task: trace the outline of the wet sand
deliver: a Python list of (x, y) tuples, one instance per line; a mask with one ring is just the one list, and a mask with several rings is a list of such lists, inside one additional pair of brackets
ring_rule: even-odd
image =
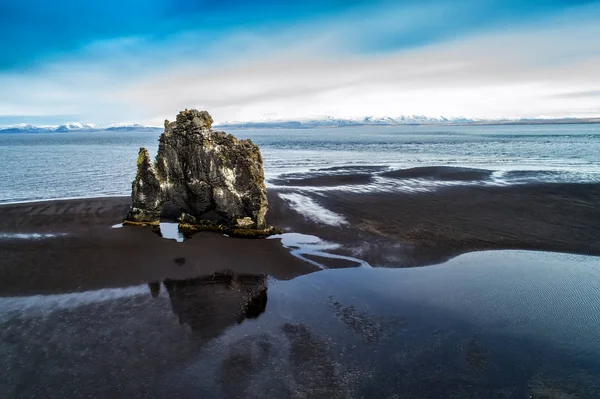
[(272, 183), (278, 186), (313, 187), (332, 187), (342, 185), (352, 185), (367, 184), (373, 182), (373, 176), (369, 174), (359, 173), (353, 173), (351, 174), (327, 175), (321, 175), (306, 177), (302, 177), (299, 175), (294, 175), (284, 176), (281, 178), (273, 180)]
[(588, 184), (538, 184), (501, 187), (467, 186), (449, 187), (426, 193), (354, 193), (346, 191), (331, 191), (324, 195), (317, 195), (306, 192), (301, 193), (310, 197), (318, 204), (345, 217), (349, 224), (338, 227), (307, 223), (302, 215), (290, 211), (284, 201), (273, 195), (270, 204), (270, 217), (284, 227), (345, 244), (339, 253), (359, 257), (374, 266), (407, 267), (440, 263), (460, 254), (473, 251), (495, 249), (527, 249), (595, 255), (600, 255), (600, 206), (600, 185)]
[[(122, 221), (131, 201), (126, 197), (53, 201), (0, 206), (0, 338), (1, 344), (0, 368), (6, 377), (0, 380), (0, 390), (10, 397), (149, 397), (214, 398), (307, 397), (316, 398), (401, 397), (598, 397), (598, 343), (595, 339), (598, 259), (532, 252), (490, 252), (469, 254), (439, 266), (409, 269), (399, 267), (431, 265), (466, 252), (490, 249), (534, 249), (600, 255), (600, 185), (542, 184), (504, 187), (461, 186), (425, 193), (357, 193), (332, 189), (321, 193), (283, 188), (269, 191), (269, 222), (290, 232), (309, 234), (342, 245), (332, 253), (360, 259), (384, 268), (362, 268), (347, 258), (326, 259), (316, 253), (304, 253), (305, 259), (338, 269), (316, 273), (319, 268), (294, 256), (278, 239), (259, 240), (227, 238), (215, 233), (199, 233), (181, 243), (160, 237), (148, 227), (111, 228)], [(279, 193), (304, 195), (328, 211), (337, 213), (348, 222), (335, 227), (314, 221), (290, 207)], [(38, 238), (23, 238), (35, 232)]]
[[(396, 267), (420, 266), (439, 263), (466, 252), (493, 249), (526, 249), (600, 255), (600, 206), (600, 186), (585, 184), (540, 184), (503, 187), (450, 187), (429, 193), (355, 193), (333, 190), (324, 195), (301, 192), (325, 208), (342, 215), (349, 223), (342, 226), (329, 226), (310, 220), (294, 210), (273, 190), (269, 191), (270, 209), (268, 215), (269, 222), (288, 231), (309, 234), (342, 245), (335, 253), (364, 260), (373, 266)], [(110, 228), (121, 221), (131, 203), (127, 197), (108, 198), (52, 201), (0, 206), (0, 249), (0, 295), (24, 295), (82, 291), (99, 288), (127, 286), (170, 278), (189, 278), (229, 269), (241, 273), (265, 273), (280, 279), (288, 279), (320, 269), (295, 257), (277, 239), (267, 240), (232, 239), (213, 233), (200, 233), (181, 243), (161, 238), (149, 228)], [(320, 258), (320, 262), (331, 268), (357, 266), (357, 262)], [(7, 238), (5, 234), (58, 234), (53, 238), (27, 239)]]
[(419, 167), (395, 170), (382, 173), (382, 176), (387, 177), (404, 179), (411, 178), (424, 178), (433, 180), (450, 181), (461, 181), (484, 180), (490, 177), (493, 171), (488, 170), (457, 167), (447, 167), (433, 166), (431, 167)]
[(108, 198), (53, 201), (0, 206), (0, 233), (25, 233), (68, 234), (54, 238), (38, 239), (0, 238), (0, 295), (30, 295), (82, 291), (110, 287), (127, 286), (170, 278), (189, 278), (229, 269), (242, 273), (267, 273), (279, 279), (290, 279), (319, 269), (290, 255), (278, 240), (231, 239), (215, 233), (199, 233), (182, 243), (162, 238), (150, 228), (134, 227), (110, 228), (122, 221), (131, 201), (126, 197)]
[(275, 179), (271, 179), (270, 183), (277, 186), (314, 187), (333, 187), (343, 185), (355, 185), (368, 184), (373, 182), (375, 174), (382, 171), (387, 170), (387, 166), (363, 165), (351, 166), (343, 166), (315, 169), (308, 172), (300, 173), (292, 173), (284, 174)]

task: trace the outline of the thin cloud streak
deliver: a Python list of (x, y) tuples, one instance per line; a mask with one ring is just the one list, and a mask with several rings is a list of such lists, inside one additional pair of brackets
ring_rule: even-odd
[(556, 94), (550, 97), (565, 99), (589, 98), (597, 98), (598, 101), (600, 101), (600, 90), (588, 90), (590, 91), (585, 91), (575, 92)]

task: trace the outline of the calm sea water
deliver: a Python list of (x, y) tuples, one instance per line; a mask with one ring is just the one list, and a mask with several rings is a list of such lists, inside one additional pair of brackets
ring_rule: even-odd
[[(299, 130), (231, 130), (239, 138), (250, 138), (260, 146), (264, 159), (267, 179), (282, 173), (303, 172), (312, 169), (349, 165), (385, 165), (391, 168), (403, 168), (419, 166), (443, 165), (482, 168), (497, 171), (489, 184), (514, 184), (535, 181), (570, 182), (600, 182), (600, 125), (546, 125), (542, 126), (495, 126), (473, 127), (409, 126), (393, 127), (365, 127)], [(28, 200), (111, 195), (129, 195), (135, 171), (135, 162), (139, 147), (143, 146), (156, 153), (159, 132), (84, 132), (31, 134), (0, 134), (0, 202), (24, 201)], [(408, 188), (426, 184), (421, 181), (414, 180), (405, 182)], [(532, 173), (506, 175), (506, 171), (536, 171)]]

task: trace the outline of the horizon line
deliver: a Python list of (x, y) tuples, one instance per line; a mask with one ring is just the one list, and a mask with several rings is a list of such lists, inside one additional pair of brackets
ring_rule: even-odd
[[(501, 122), (538, 121), (555, 121), (568, 120), (579, 121), (600, 120), (600, 114), (592, 116), (547, 116), (525, 117), (505, 117), (487, 118), (467, 116), (451, 116), (441, 115), (433, 116), (422, 114), (410, 114), (412, 115), (384, 116), (377, 116), (369, 115), (343, 118), (329, 115), (317, 116), (310, 116), (299, 118), (281, 118), (246, 120), (229, 120), (213, 123), (213, 126), (232, 126), (246, 124), (275, 124), (275, 123), (332, 121), (365, 122), (371, 119), (375, 121), (391, 120), (400, 124), (412, 124), (402, 122), (402, 118), (410, 119), (417, 118), (430, 119), (433, 123), (420, 123), (425, 124), (446, 123), (442, 121), (447, 120), (449, 125), (454, 122), (473, 123)], [(73, 121), (56, 124), (36, 124), (26, 122), (0, 125), (0, 130), (24, 128), (29, 127), (43, 129), (57, 129), (61, 127), (67, 127), (71, 125), (81, 125), (83, 129), (71, 129), (74, 130), (96, 130), (138, 128), (163, 128), (164, 126), (156, 124), (130, 123), (124, 122), (101, 125), (85, 122)]]

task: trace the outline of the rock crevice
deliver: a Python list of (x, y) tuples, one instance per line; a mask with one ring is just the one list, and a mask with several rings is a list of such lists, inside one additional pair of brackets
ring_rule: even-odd
[(132, 206), (127, 216), (127, 221), (149, 223), (159, 221), (162, 205), (168, 201), (172, 202), (181, 213), (180, 222), (188, 224), (203, 224), (206, 220), (205, 215), (209, 213), (218, 215), (222, 224), (238, 229), (267, 229), (265, 217), (268, 207), (262, 157), (259, 148), (250, 140), (239, 140), (232, 135), (222, 132), (211, 130), (213, 119), (206, 111), (186, 110), (179, 113), (174, 122), (165, 121), (165, 129), (159, 139), (159, 145), (156, 160), (152, 163), (147, 149), (141, 148), (138, 156), (136, 177), (132, 185)]

